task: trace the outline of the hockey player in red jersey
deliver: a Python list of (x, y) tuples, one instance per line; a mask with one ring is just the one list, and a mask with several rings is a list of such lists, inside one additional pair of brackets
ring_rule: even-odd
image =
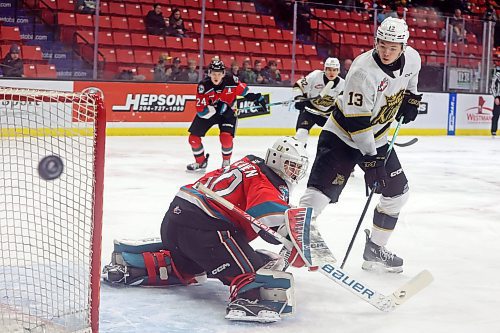
[(270, 243), (277, 244), (268, 234), (256, 229), (239, 215), (235, 214), (195, 188), (195, 183), (201, 183), (242, 210), (285, 236), (285, 214), (289, 207), (289, 198), (291, 187), (305, 176), (309, 164), (304, 144), (291, 137), (279, 138), (267, 152), (265, 159), (250, 154), (228, 166), (208, 173), (196, 182), (182, 187), (171, 203), (161, 225), (161, 243), (130, 247), (116, 241), (112, 264), (105, 267), (105, 281), (133, 285), (160, 285), (200, 283), (208, 278), (215, 278), (230, 286), (230, 302), (227, 308), (226, 318), (232, 320), (270, 322), (280, 320), (282, 316), (291, 314), (294, 306), (293, 291), (293, 275), (283, 270), (285, 263), (281, 255), (265, 250), (254, 250), (248, 243), (259, 236)]
[(231, 75), (226, 75), (224, 63), (219, 60), (214, 60), (209, 64), (208, 77), (198, 83), (196, 102), (197, 113), (189, 129), (189, 141), (196, 161), (186, 166), (188, 171), (199, 171), (203, 172), (206, 170), (209, 154), (205, 154), (202, 138), (213, 125), (218, 125), (220, 132), (219, 136), (222, 149), (222, 167), (229, 165), (233, 148), (233, 139), (235, 135), (237, 123), (237, 117), (232, 107), (237, 96), (242, 96), (246, 99), (260, 105), (263, 110), (267, 109), (265, 101), (263, 97), (260, 93), (248, 93), (248, 88), (246, 84), (239, 81), (238, 77)]

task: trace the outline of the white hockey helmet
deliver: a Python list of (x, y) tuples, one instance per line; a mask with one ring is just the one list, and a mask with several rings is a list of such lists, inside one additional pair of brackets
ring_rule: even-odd
[(406, 46), (409, 38), (409, 32), (408, 27), (406, 23), (403, 19), (388, 17), (381, 23), (377, 30), (376, 38), (382, 40), (391, 42), (402, 43), (403, 45), (403, 50)]
[(340, 69), (340, 63), (338, 59), (333, 57), (330, 57), (326, 59), (324, 63), (324, 69), (326, 72), (326, 68), (329, 67), (333, 68)]
[(286, 181), (293, 183), (298, 183), (306, 174), (308, 166), (308, 159), (305, 144), (292, 137), (281, 137), (274, 143), (272, 147), (267, 150), (265, 161), (266, 165), (272, 169), (282, 178)]

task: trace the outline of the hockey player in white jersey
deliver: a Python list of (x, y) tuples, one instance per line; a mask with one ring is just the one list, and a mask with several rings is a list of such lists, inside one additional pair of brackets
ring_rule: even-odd
[(416, 50), (407, 45), (409, 34), (407, 25), (403, 19), (387, 18), (378, 26), (374, 49), (362, 54), (355, 59), (346, 78), (343, 94), (337, 99), (333, 112), (324, 126), (319, 138), (317, 152), (306, 190), (300, 201), (299, 207), (313, 207), (316, 218), (328, 204), (337, 202), (353, 168), (357, 164), (364, 170), (366, 183), (382, 196), (374, 212), (372, 232), (366, 231), (366, 241), (363, 268), (369, 270), (380, 269), (393, 272), (402, 272), (403, 260), (385, 247), (392, 232), (396, 225), (401, 209), (408, 199), (408, 182), (394, 149), (386, 160), (388, 145), (387, 133), (393, 120), (402, 120), (403, 124), (415, 120), (418, 113), (418, 106), (422, 97), (417, 92), (418, 75), (421, 67), (421, 58)]
[[(316, 124), (321, 127), (324, 125), (333, 108), (335, 100), (342, 91), (344, 87), (344, 79), (338, 76), (340, 69), (339, 59), (330, 57), (326, 59), (323, 70), (315, 70), (295, 83), (293, 87), (293, 92), (295, 101), (295, 108), (300, 112), (297, 120), (295, 137), (300, 141), (306, 144), (309, 136), (310, 129)], [(333, 86), (324, 93), (323, 90), (329, 81), (333, 81)]]

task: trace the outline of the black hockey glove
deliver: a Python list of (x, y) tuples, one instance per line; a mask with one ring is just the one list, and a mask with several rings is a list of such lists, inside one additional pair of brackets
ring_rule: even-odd
[(305, 96), (301, 95), (294, 97), (295, 103), (295, 108), (298, 110), (302, 111), (307, 106), (309, 102), (305, 99), (307, 99)]
[(214, 104), (214, 108), (215, 107), (217, 113), (219, 114), (223, 114), (227, 111), (225, 110), (231, 109), (228, 104), (220, 100)]
[(254, 102), (255, 107), (256, 106), (260, 106), (259, 109), (260, 110), (264, 113), (267, 113), (267, 105), (264, 96), (261, 95), (261, 93), (247, 93), (244, 97), (246, 100)]
[(365, 172), (364, 178), (366, 183), (370, 188), (374, 188), (376, 193), (381, 193), (382, 189), (386, 186), (385, 181), (387, 175), (385, 168), (385, 156), (375, 155), (365, 155), (362, 164), (362, 166)]
[(418, 108), (422, 99), (422, 94), (414, 94), (409, 91), (405, 91), (402, 103), (400, 107), (396, 116), (396, 120), (399, 121), (403, 117), (402, 123), (405, 124), (415, 120), (418, 114)]

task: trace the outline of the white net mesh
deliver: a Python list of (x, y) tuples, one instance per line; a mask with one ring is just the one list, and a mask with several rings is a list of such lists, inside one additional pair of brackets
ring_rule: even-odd
[[(94, 222), (96, 127), (97, 104), (95, 95), (24, 89), (0, 88), (0, 191), (0, 332), (90, 332), (92, 235)], [(59, 157), (62, 165), (56, 164), (57, 160), (46, 167), (38, 164), (46, 156)]]

